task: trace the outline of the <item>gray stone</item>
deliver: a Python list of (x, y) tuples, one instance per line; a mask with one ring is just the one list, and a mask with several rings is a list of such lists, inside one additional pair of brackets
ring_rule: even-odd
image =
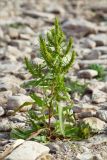
[(0, 116), (2, 116), (6, 113), (5, 112), (2, 106), (0, 106)]
[(107, 46), (100, 46), (95, 48), (92, 50), (100, 51), (102, 55), (103, 54), (107, 54)]
[(107, 111), (105, 110), (99, 110), (98, 112), (97, 110), (96, 116), (100, 119), (106, 122), (107, 122)]
[(11, 128), (9, 120), (6, 118), (0, 118), (0, 131), (9, 131)]
[(10, 121), (9, 120), (11, 129), (21, 128), (25, 128), (26, 126), (25, 122), (16, 122)]
[(63, 27), (65, 31), (66, 31), (69, 36), (71, 35), (74, 36), (81, 37), (91, 33), (96, 33), (97, 31), (97, 26), (94, 24), (86, 20), (82, 19), (78, 18), (80, 19), (75, 19), (77, 18), (73, 19), (69, 19), (68, 21), (64, 22)]
[(87, 117), (89, 118), (84, 118), (83, 120), (86, 124), (90, 124), (88, 125), (92, 128), (93, 132), (97, 132), (102, 131), (105, 129), (106, 125), (107, 124), (103, 121), (95, 117)]
[(107, 82), (105, 82), (105, 85), (100, 89), (104, 92), (107, 93)]
[(89, 69), (85, 69), (87, 70), (80, 70), (78, 73), (78, 77), (81, 78), (85, 78), (90, 79), (97, 76), (98, 74), (99, 73), (95, 70)]
[(21, 113), (17, 113), (17, 114), (13, 116), (9, 116), (9, 120), (13, 121), (14, 122), (26, 122), (27, 118), (26, 120), (26, 117), (21, 115)]
[(4, 131), (5, 132), (1, 131), (3, 132), (0, 132), (0, 140), (3, 139), (9, 139), (10, 135), (9, 136), (10, 132), (8, 132)]
[(8, 97), (12, 95), (12, 91), (8, 90), (9, 91), (4, 91), (0, 92), (0, 105), (6, 104)]
[[(33, 101), (30, 96), (27, 96), (23, 94), (17, 94), (19, 95), (10, 96), (8, 99), (7, 105), (7, 109), (8, 109), (12, 110), (13, 108), (13, 110), (19, 107), (26, 102), (33, 102)], [(26, 111), (32, 108), (32, 105), (27, 105), (29, 106), (26, 106), (22, 108), (21, 107), (21, 111)]]
[(48, 153), (49, 152), (49, 148), (39, 143), (32, 141), (25, 141), (24, 143), (19, 146), (8, 155), (5, 159), (6, 160), (20, 160), (18, 159), (23, 160), (35, 160), (39, 158), (41, 156)]
[(37, 18), (38, 17), (45, 18), (49, 20), (53, 20), (55, 17), (55, 15), (50, 13), (41, 12), (34, 10), (23, 10), (23, 14), (24, 14), (28, 16), (30, 16), (34, 18), (36, 17)]
[(95, 41), (97, 46), (102, 46), (107, 45), (107, 38), (106, 34), (95, 34), (97, 35), (93, 34), (95, 35), (90, 35), (89, 38), (94, 41)]
[(10, 62), (6, 62), (8, 63), (4, 63), (0, 64), (0, 72), (8, 73), (6, 72), (15, 73), (17, 72), (24, 66), (20, 63), (15, 62), (17, 63)]
[(87, 38), (83, 38), (85, 39), (80, 40), (80, 42), (82, 45), (82, 47), (87, 48), (91, 48), (91, 49), (96, 47), (96, 43), (92, 40)]
[(21, 88), (20, 85), (22, 84), (22, 80), (18, 78), (16, 78), (16, 77), (12, 75), (6, 74), (6, 76), (0, 77), (0, 91), (9, 91), (7, 90), (12, 91), (13, 94), (20, 93), (26, 93), (25, 89)]
[(0, 30), (0, 39), (3, 39), (4, 37), (4, 33), (1, 27)]
[(8, 33), (11, 39), (12, 38), (15, 39), (13, 38), (18, 38), (19, 36), (18, 30), (14, 28), (9, 28), (9, 32), (8, 30), (9, 33)]
[(107, 101), (107, 93), (104, 92), (97, 89), (94, 89), (92, 95), (92, 102), (96, 103), (100, 103), (105, 102)]
[(95, 89), (99, 90), (102, 90), (103, 92), (102, 88), (105, 86), (105, 82), (99, 81), (97, 79), (92, 79), (89, 83), (88, 85), (88, 89), (92, 91), (92, 93)]
[(90, 66), (88, 65), (94, 64), (98, 64), (107, 66), (107, 59), (97, 59), (93, 60), (89, 61), (91, 60), (80, 60), (78, 61), (80, 68), (85, 69), (83, 68), (88, 68)]
[(95, 155), (93, 152), (93, 154), (90, 152), (85, 152), (81, 154), (79, 152), (76, 158), (76, 160), (103, 160), (100, 154)]
[(55, 13), (63, 15), (65, 14), (65, 11), (63, 7), (59, 5), (58, 6), (56, 2), (55, 4), (47, 6), (46, 11), (52, 13), (54, 13), (55, 15)]
[(25, 54), (25, 50), (22, 55), (22, 51), (21, 51), (15, 47), (13, 46), (8, 45), (6, 57), (7, 56), (10, 60), (15, 61), (18, 59), (22, 59), (22, 61), (25, 57), (26, 56), (28, 58), (30, 58), (30, 56), (31, 55), (27, 54), (28, 52), (27, 50)]
[(31, 38), (32, 37), (28, 34), (20, 34), (20, 38), (24, 40), (30, 40)]
[(99, 59), (101, 55), (101, 52), (96, 50), (91, 50), (93, 51), (89, 52), (89, 54), (84, 56), (84, 58), (88, 60), (92, 60)]

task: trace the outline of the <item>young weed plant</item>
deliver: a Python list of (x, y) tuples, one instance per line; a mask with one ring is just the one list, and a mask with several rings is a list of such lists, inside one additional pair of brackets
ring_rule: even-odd
[(96, 78), (99, 80), (103, 80), (101, 81), (105, 80), (106, 73), (104, 67), (102, 65), (98, 64), (91, 64), (89, 67), (89, 68), (97, 71), (98, 72), (98, 76)]
[[(38, 88), (42, 90), (43, 94), (44, 95), (40, 96), (36, 93), (31, 93), (30, 95), (31, 97), (34, 101), (35, 109), (28, 112), (28, 123), (30, 127), (29, 129), (22, 129), (16, 128), (18, 129), (13, 130), (12, 134), (14, 137), (26, 139), (35, 139), (42, 142), (46, 140), (62, 139), (63, 138), (75, 139), (79, 140), (87, 137), (90, 136), (90, 128), (89, 126), (82, 123), (83, 124), (78, 124), (75, 120), (74, 116), (72, 112), (73, 103), (68, 92), (69, 90), (65, 83), (65, 76), (71, 67), (72, 67), (76, 57), (76, 53), (73, 49), (72, 44), (73, 46), (73, 40), (71, 37), (68, 42), (66, 42), (66, 38), (58, 22), (58, 20), (56, 17), (54, 27), (47, 33), (46, 38), (43, 38), (40, 34), (39, 38), (40, 46), (40, 52), (43, 60), (43, 64), (35, 64), (27, 59), (26, 57), (25, 59), (25, 63), (28, 70), (32, 75), (34, 79), (24, 84), (24, 87), (27, 87)], [(29, 105), (29, 102), (25, 102), (20, 108), (26, 105)]]
[(70, 78), (66, 78), (66, 82), (65, 80), (67, 86), (68, 86), (70, 90), (69, 91), (69, 92), (71, 96), (75, 93), (77, 93), (82, 97), (85, 93), (87, 89), (88, 84), (87, 83), (83, 84), (76, 80), (76, 81), (71, 80)]

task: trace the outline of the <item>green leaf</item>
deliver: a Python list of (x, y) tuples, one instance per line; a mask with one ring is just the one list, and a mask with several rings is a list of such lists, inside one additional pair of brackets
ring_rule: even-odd
[(39, 135), (41, 136), (37, 136), (33, 139), (39, 142), (46, 143), (47, 139), (47, 137), (43, 135)]
[(36, 75), (34, 65), (28, 60), (29, 59), (25, 57), (25, 63), (27, 68), (31, 74), (35, 77)]
[(68, 44), (64, 53), (64, 56), (66, 56), (69, 52), (71, 48), (73, 43), (73, 39), (71, 38), (70, 37)]
[(70, 61), (64, 66), (62, 71), (64, 72), (68, 72), (68, 70), (73, 64), (76, 58), (76, 52), (74, 51), (73, 50)]
[(35, 102), (36, 104), (40, 106), (44, 106), (45, 105), (45, 101), (41, 99), (41, 98), (34, 93), (31, 93), (30, 96)]
[(25, 102), (20, 106), (18, 107), (14, 110), (14, 114), (19, 111), (24, 107), (26, 106), (33, 105), (35, 103), (33, 102)]

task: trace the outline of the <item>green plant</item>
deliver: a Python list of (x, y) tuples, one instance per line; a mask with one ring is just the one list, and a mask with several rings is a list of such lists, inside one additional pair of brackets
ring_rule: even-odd
[(89, 68), (97, 71), (98, 72), (98, 76), (96, 78), (100, 80), (104, 80), (106, 75), (105, 70), (103, 66), (99, 64), (91, 64), (89, 67)]
[[(31, 62), (26, 58), (25, 59), (25, 63), (27, 68), (32, 75), (33, 76), (33, 80), (31, 80), (23, 85), (25, 87), (30, 87), (34, 88), (35, 87), (41, 89), (41, 90), (43, 94), (40, 96), (36, 93), (31, 93), (30, 95), (33, 100), (34, 100), (35, 110), (30, 110), (28, 113), (28, 123), (30, 127), (30, 129), (23, 130), (21, 129), (17, 129), (13, 131), (13, 136), (26, 139), (27, 138), (36, 139), (34, 138), (41, 140), (43, 137), (42, 141), (46, 139), (47, 140), (52, 140), (57, 138), (61, 139), (62, 138), (69, 138), (73, 139), (78, 137), (78, 139), (87, 137), (86, 136), (82, 130), (82, 128), (86, 128), (84, 127), (78, 125), (78, 124), (75, 120), (74, 116), (72, 112), (73, 103), (68, 92), (69, 90), (65, 83), (65, 76), (69, 69), (73, 64), (75, 60), (76, 56), (76, 52), (75, 52), (72, 47), (73, 41), (71, 37), (68, 42), (69, 43), (66, 43), (66, 39), (64, 34), (62, 31), (61, 27), (60, 27), (57, 19), (55, 19), (55, 25), (47, 34), (46, 40), (40, 35), (39, 39), (40, 43), (40, 52), (42, 57), (44, 61), (42, 64), (34, 64)], [(29, 102), (25, 102), (19, 109), (24, 106), (29, 104)], [(82, 133), (81, 135), (81, 136), (78, 134)]]
[(88, 84), (87, 83), (83, 84), (82, 85), (79, 81), (75, 80), (77, 81), (72, 81), (71, 79), (67, 78), (66, 80), (66, 84), (69, 88), (69, 92), (72, 96), (72, 94), (77, 93), (81, 96), (83, 96), (86, 90), (87, 90), (87, 86)]
[(9, 27), (16, 28), (17, 29), (21, 27), (24, 28), (22, 27), (26, 27), (24, 26), (26, 25), (19, 22), (15, 22), (17, 23), (13, 23), (9, 25)]

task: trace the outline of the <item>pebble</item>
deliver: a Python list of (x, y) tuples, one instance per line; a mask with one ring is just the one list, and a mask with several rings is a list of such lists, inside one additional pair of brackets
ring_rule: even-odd
[(10, 37), (10, 38), (15, 39), (19, 37), (19, 34), (17, 29), (13, 28), (9, 28), (9, 32), (8, 30), (9, 33), (8, 33)]
[(14, 122), (25, 122), (26, 121), (26, 117), (21, 115), (22, 114), (18, 113), (17, 114), (13, 116), (9, 116), (9, 120), (13, 121)]
[(106, 102), (107, 100), (107, 93), (104, 92), (97, 89), (94, 89), (92, 95), (92, 102), (95, 103), (99, 103)]
[(87, 117), (89, 118), (84, 118), (83, 120), (86, 124), (90, 124), (88, 125), (92, 128), (93, 132), (97, 132), (102, 131), (105, 129), (106, 125), (107, 124), (103, 121), (95, 117)]
[(80, 42), (82, 45), (82, 47), (87, 48), (91, 48), (91, 49), (96, 47), (96, 45), (95, 41), (92, 40), (88, 38), (85, 38), (80, 41)]
[(98, 110), (96, 114), (97, 117), (102, 120), (106, 122), (107, 122), (107, 110)]
[[(20, 160), (18, 159), (23, 160), (35, 160), (41, 156), (45, 155), (43, 154), (48, 154), (49, 152), (49, 148), (39, 143), (32, 141), (26, 141), (24, 142), (20, 145), (7, 156), (4, 160), (10, 160), (8, 159), (13, 160)], [(46, 160), (48, 160), (47, 158)]]
[(87, 70), (80, 70), (78, 73), (78, 77), (81, 78), (85, 78), (90, 79), (97, 76), (98, 74), (98, 72), (94, 70), (90, 69), (85, 69)]
[(86, 152), (82, 154), (79, 153), (76, 158), (76, 160), (103, 160), (100, 154), (96, 155), (93, 154), (89, 152)]
[(107, 54), (107, 46), (99, 46), (95, 48), (92, 50), (100, 51), (102, 55), (103, 54)]
[(11, 129), (10, 123), (8, 119), (9, 118), (1, 118), (0, 116), (0, 131), (10, 131)]
[(5, 113), (5, 112), (2, 106), (0, 106), (0, 117), (4, 115)]
[(97, 31), (97, 26), (95, 24), (83, 19), (78, 18), (76, 19), (77, 18), (73, 19), (74, 18), (67, 20), (69, 21), (64, 22), (63, 27), (65, 31), (66, 29), (67, 35), (69, 33), (71, 35), (75, 37), (75, 36), (79, 37), (83, 37), (87, 34), (96, 33)]
[[(17, 94), (19, 95), (15, 95), (11, 96), (8, 98), (7, 107), (8, 110), (12, 110), (13, 108), (13, 110), (19, 107), (26, 102), (33, 102), (33, 101), (30, 96), (27, 96), (23, 94)], [(29, 106), (25, 106), (19, 110), (23, 111), (26, 111), (31, 109), (32, 107), (32, 105), (27, 105)]]
[(91, 53), (90, 51), (88, 55), (84, 55), (84, 58), (88, 60), (92, 60), (99, 59), (101, 55), (101, 52), (98, 50), (99, 51), (95, 50), (91, 50)]
[(107, 38), (106, 34), (100, 34), (102, 33), (98, 34), (95, 35), (95, 34), (89, 36), (91, 40), (94, 40), (92, 41), (96, 42), (96, 46), (107, 46)]
[(83, 69), (87, 68), (92, 64), (97, 64), (105, 66), (107, 66), (107, 60), (105, 59), (92, 59), (94, 60), (89, 61), (91, 60), (83, 60), (85, 61), (81, 60), (79, 61), (79, 65), (81, 69)]

